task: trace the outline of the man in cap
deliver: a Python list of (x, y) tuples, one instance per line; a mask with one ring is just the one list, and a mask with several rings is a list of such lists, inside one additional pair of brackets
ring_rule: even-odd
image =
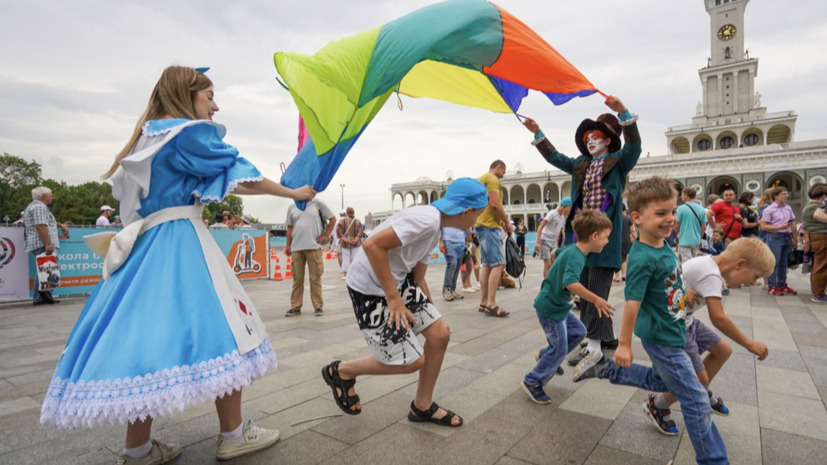
[(251, 225), (251, 220), (249, 216), (244, 214), (241, 218), (242, 222), (242, 225), (237, 229), (249, 230), (253, 229)]
[(114, 210), (108, 205), (104, 205), (100, 207), (100, 211), (101, 215), (96, 221), (96, 227), (110, 227), (110, 223), (109, 218)]
[(554, 261), (554, 252), (558, 247), (560, 234), (563, 229), (572, 204), (571, 197), (565, 197), (556, 208), (550, 210), (540, 223), (537, 233), (537, 242), (535, 249), (540, 252), (541, 258), (544, 263), (543, 277), (545, 278)]
[[(619, 116), (607, 113), (599, 116), (596, 120), (586, 119), (578, 126), (575, 136), (575, 142), (580, 152), (580, 157), (570, 158), (560, 153), (545, 136), (536, 122), (530, 118), (524, 121), (525, 127), (535, 135), (533, 143), (547, 162), (572, 176), (571, 193), (572, 206), (565, 225), (566, 244), (574, 243), (571, 221), (580, 209), (593, 209), (605, 213), (615, 226), (611, 233), (609, 243), (601, 253), (589, 255), (581, 276), (581, 284), (588, 290), (603, 299), (608, 299), (615, 271), (621, 268), (622, 236), (622, 196), (625, 189), (627, 176), (637, 163), (642, 151), (640, 135), (636, 123), (638, 117), (630, 113), (620, 99), (609, 95), (604, 103)], [(576, 365), (595, 349), (614, 349), (618, 346), (610, 317), (600, 317), (593, 303), (582, 303), (581, 320), (587, 328), (588, 344), (579, 355), (569, 360), (569, 365)], [(625, 145), (621, 143), (621, 132), (625, 140)]]

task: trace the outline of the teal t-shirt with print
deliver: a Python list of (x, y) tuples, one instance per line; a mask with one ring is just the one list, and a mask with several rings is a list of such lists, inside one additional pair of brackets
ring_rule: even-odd
[(655, 345), (669, 347), (682, 347), (686, 346), (685, 301), (685, 285), (679, 260), (673, 251), (665, 244), (657, 249), (638, 240), (634, 242), (628, 255), (625, 294), (626, 301), (637, 301), (641, 302), (633, 333), (643, 340)]
[(577, 245), (571, 245), (557, 251), (556, 259), (541, 285), (541, 289), (534, 302), (534, 308), (539, 314), (548, 319), (559, 322), (564, 320), (571, 309), (570, 299), (572, 293), (565, 287), (571, 284), (580, 282), (580, 276), (586, 262), (586, 257)]

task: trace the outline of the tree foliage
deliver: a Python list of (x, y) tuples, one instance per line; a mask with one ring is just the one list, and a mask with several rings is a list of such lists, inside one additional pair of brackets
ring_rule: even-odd
[[(117, 210), (115, 214), (119, 214), (119, 202), (112, 196), (112, 187), (109, 183), (92, 181), (76, 185), (71, 185), (50, 179), (41, 179), (41, 166), (35, 161), (29, 162), (22, 158), (5, 153), (0, 158), (0, 218), (7, 214), (12, 221), (17, 220), (21, 211), (32, 201), (31, 190), (38, 186), (47, 186), (53, 191), (54, 197), (50, 209), (58, 222), (70, 221), (76, 225), (93, 225), (99, 215), (101, 205), (109, 205)], [(203, 217), (212, 221), (216, 214), (226, 210), (235, 215), (243, 215), (244, 207), (241, 197), (230, 194), (221, 202), (207, 205), (203, 213)], [(255, 218), (252, 222), (259, 222)]]

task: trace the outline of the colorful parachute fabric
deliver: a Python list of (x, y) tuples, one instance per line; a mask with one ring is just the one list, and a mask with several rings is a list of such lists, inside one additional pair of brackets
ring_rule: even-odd
[(483, 0), (454, 0), (425, 7), (384, 25), (328, 44), (313, 56), (279, 52), (274, 55), (275, 65), (296, 103), (310, 136), (282, 177), (282, 183), (292, 188), (311, 183), (320, 192), (327, 187), (346, 155), (393, 92), (412, 97), (426, 97), (502, 113), (516, 113), (529, 89), (544, 93), (556, 106), (575, 98), (599, 92), (579, 71), (531, 29), (500, 7)]

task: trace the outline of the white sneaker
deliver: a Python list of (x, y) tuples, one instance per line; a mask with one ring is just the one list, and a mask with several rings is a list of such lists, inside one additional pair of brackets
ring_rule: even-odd
[(465, 286), (462, 290), (463, 293), (474, 293), (478, 291), (472, 287), (465, 288)]
[(595, 349), (587, 354), (577, 365), (574, 372), (573, 378), (573, 382), (578, 382), (583, 375), (593, 367), (599, 363), (603, 360), (603, 352), (599, 349)]
[(477, 282), (473, 287), (473, 289), (475, 289), (479, 291), (481, 288), (481, 286), (479, 282)]
[(280, 438), (280, 432), (277, 430), (269, 430), (252, 425), (252, 420), (248, 420), (244, 423), (242, 435), (240, 438), (233, 440), (226, 439), (219, 435), (217, 446), (217, 456), (218, 460), (226, 460), (267, 448), (276, 443)]
[(176, 458), (182, 452), (182, 446), (176, 443), (168, 444), (161, 443), (153, 439), (151, 440), (152, 446), (150, 452), (145, 456), (141, 458), (133, 459), (125, 455), (120, 455), (115, 465), (159, 465), (167, 463)]

